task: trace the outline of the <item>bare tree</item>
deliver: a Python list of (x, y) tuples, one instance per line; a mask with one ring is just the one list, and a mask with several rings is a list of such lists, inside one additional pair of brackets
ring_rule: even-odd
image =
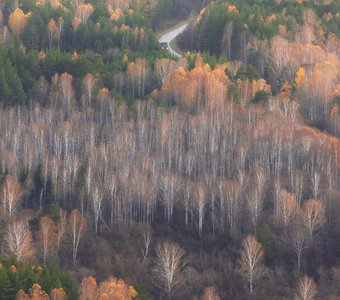
[(304, 205), (301, 212), (302, 215), (303, 223), (307, 230), (312, 241), (314, 236), (320, 228), (321, 228), (325, 221), (325, 210), (324, 206), (321, 202), (314, 199), (309, 199)]
[(165, 217), (169, 224), (172, 218), (175, 196), (180, 187), (180, 182), (178, 176), (174, 174), (168, 172), (163, 175), (163, 176), (161, 180), (161, 188), (163, 196)]
[(249, 209), (250, 217), (252, 224), (253, 225), (255, 234), (256, 234), (258, 221), (263, 211), (263, 198), (261, 192), (258, 187), (254, 187), (250, 193), (247, 197), (248, 209)]
[(297, 290), (297, 292), (294, 299), (297, 300), (314, 300), (317, 294), (317, 287), (313, 279), (305, 275), (305, 276), (300, 279), (298, 283)]
[(79, 291), (80, 295), (79, 300), (87, 300), (98, 299), (99, 297), (99, 290), (96, 279), (94, 277), (90, 276), (86, 277), (85, 277), (80, 284), (79, 289)]
[(72, 75), (71, 75), (67, 73), (63, 73), (60, 77), (60, 86), (62, 94), (63, 99), (65, 102), (65, 108), (68, 110), (70, 110), (71, 106), (71, 101), (74, 95), (74, 90), (72, 84), (73, 79)]
[(111, 173), (111, 175), (107, 177), (107, 181), (106, 184), (108, 191), (109, 195), (110, 213), (110, 225), (112, 226), (114, 218), (115, 208), (115, 207), (117, 200), (118, 181), (118, 177), (115, 173)]
[(168, 299), (171, 299), (171, 294), (175, 288), (179, 286), (181, 282), (181, 276), (182, 270), (186, 264), (184, 260), (183, 261), (184, 252), (177, 244), (167, 241), (158, 245), (156, 251), (156, 266), (154, 270), (155, 276), (157, 281), (157, 285), (168, 295)]
[(149, 252), (152, 238), (152, 234), (151, 230), (149, 226), (145, 226), (142, 230), (141, 234), (143, 239), (143, 245), (141, 249), (143, 258), (142, 261), (144, 264), (147, 259)]
[(83, 3), (85, 4), (78, 3), (80, 4), (76, 5), (76, 17), (80, 19), (82, 23), (86, 24), (92, 13), (93, 13), (94, 9), (93, 5), (89, 3), (87, 4)]
[(102, 211), (103, 193), (100, 187), (96, 184), (92, 190), (90, 199), (94, 215), (94, 223), (95, 233), (99, 233), (98, 232), (99, 219), (101, 218)]
[(63, 289), (64, 288), (56, 288), (52, 289), (52, 290), (50, 294), (50, 300), (67, 300), (67, 297)]
[(230, 234), (234, 233), (237, 223), (239, 213), (240, 199), (241, 189), (241, 185), (237, 182), (230, 182), (226, 190), (226, 199), (227, 215), (229, 230), (229, 234)]
[(299, 229), (301, 228), (297, 228), (293, 231), (292, 236), (292, 247), (294, 254), (295, 257), (297, 261), (297, 267), (299, 273), (301, 270), (301, 262), (303, 254), (307, 247), (305, 234), (306, 233)]
[(281, 190), (279, 198), (278, 209), (278, 218), (283, 224), (286, 228), (292, 222), (295, 217), (296, 216), (298, 207), (297, 206), (297, 202), (293, 194), (289, 193), (285, 190)]
[(176, 63), (172, 60), (164, 58), (160, 59), (158, 59), (155, 64), (155, 69), (156, 75), (158, 80), (161, 85), (163, 84), (166, 77), (169, 74), (175, 69), (176, 65)]
[(32, 235), (29, 229), (27, 224), (22, 221), (16, 221), (10, 224), (9, 223), (4, 239), (8, 255), (14, 255), (18, 262), (27, 261), (32, 258), (35, 252), (33, 247), (32, 240)]
[(73, 263), (75, 266), (80, 241), (84, 233), (86, 222), (85, 224), (85, 219), (80, 215), (79, 211), (75, 209), (71, 212), (70, 217), (70, 230), (72, 241), (72, 253)]
[(321, 176), (319, 172), (315, 171), (313, 172), (312, 172), (310, 180), (311, 180), (311, 188), (312, 194), (315, 199), (317, 199), (319, 198), (320, 190), (321, 186), (320, 188), (321, 183), (320, 185)]
[(6, 175), (3, 181), (1, 188), (2, 193), (1, 197), (3, 209), (3, 212), (6, 216), (11, 217), (15, 211), (16, 207), (19, 205), (21, 194), (21, 189), (20, 184), (16, 177)]
[(255, 178), (255, 182), (253, 187), (247, 199), (250, 216), (254, 230), (254, 231), (256, 235), (257, 225), (259, 220), (262, 214), (263, 210), (264, 193), (265, 191), (267, 180), (267, 176), (265, 171), (264, 168), (257, 164), (255, 170), (254, 174)]
[(206, 289), (205, 287), (202, 297), (199, 299), (204, 300), (220, 300), (220, 298), (217, 291), (215, 287), (207, 287)]
[(241, 192), (241, 186), (238, 181), (220, 180), (218, 184), (220, 203), (220, 225), (223, 229), (225, 224), (224, 218), (227, 217), (229, 234), (232, 234), (235, 230), (237, 223), (239, 212), (240, 201), (239, 197)]
[(201, 238), (202, 232), (203, 223), (204, 219), (205, 207), (207, 200), (207, 186), (204, 182), (200, 182), (196, 184), (195, 189), (195, 193), (194, 201), (196, 209), (198, 212), (198, 221), (199, 231), (199, 235)]
[(54, 247), (53, 247), (56, 241), (56, 230), (54, 222), (47, 216), (44, 216), (40, 218), (40, 237), (42, 245), (43, 255), (43, 264), (46, 265), (47, 256), (49, 252), (49, 251), (53, 250)]
[(292, 48), (287, 40), (281, 37), (276, 36), (271, 40), (270, 61), (270, 66), (271, 78), (272, 84), (274, 89), (278, 89), (284, 81), (290, 79), (283, 76), (282, 77), (284, 68), (291, 64), (292, 64), (292, 58), (294, 57), (294, 53)]
[(182, 186), (183, 194), (183, 195), (182, 199), (185, 211), (185, 227), (188, 228), (189, 220), (189, 211), (192, 214), (190, 207), (194, 184), (190, 180), (186, 180)]
[[(44, 291), (38, 283), (36, 283), (28, 290), (27, 294), (21, 289), (17, 292), (15, 300), (31, 300), (33, 299), (36, 300), (50, 300), (50, 298), (48, 294)], [(53, 300), (59, 300), (63, 298), (55, 298), (54, 296)]]
[(233, 22), (231, 21), (227, 23), (224, 29), (223, 36), (222, 35), (221, 50), (226, 54), (229, 61), (231, 60), (231, 46), (232, 42), (233, 26)]
[(264, 268), (262, 260), (264, 255), (264, 252), (261, 245), (254, 236), (248, 235), (244, 240), (242, 244), (242, 248), (241, 257), (239, 263), (239, 271), (245, 279), (249, 285), (249, 290), (252, 295), (253, 292), (253, 287), (255, 281), (263, 276), (264, 272)]
[(298, 207), (301, 207), (302, 196), (304, 188), (304, 175), (301, 171), (297, 170), (293, 170), (290, 175), (290, 183), (291, 189), (295, 195), (297, 201)]
[(146, 90), (147, 87), (149, 83), (150, 71), (149, 65), (145, 59), (139, 58), (134, 62), (128, 63), (128, 67), (126, 72), (128, 81), (129, 81), (132, 92), (133, 97), (144, 97)]
[(59, 251), (62, 240), (63, 240), (66, 228), (67, 222), (66, 218), (67, 216), (66, 212), (61, 209), (60, 208), (60, 213), (59, 211), (60, 217), (59, 221), (57, 224), (57, 239), (56, 248), (57, 252)]
[(53, 42), (53, 41), (58, 39), (59, 33), (59, 29), (57, 25), (57, 24), (53, 18), (51, 18), (48, 24), (47, 28), (48, 36), (48, 40), (49, 48), (52, 48)]
[(91, 104), (93, 98), (93, 94), (96, 86), (98, 82), (98, 78), (89, 73), (87, 73), (83, 79), (82, 81), (83, 95), (86, 105), (83, 106), (86, 107), (90, 104)]

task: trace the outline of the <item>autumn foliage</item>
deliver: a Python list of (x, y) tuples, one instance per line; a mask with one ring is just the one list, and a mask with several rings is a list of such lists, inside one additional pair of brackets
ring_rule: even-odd
[[(228, 93), (231, 83), (230, 79), (225, 72), (229, 67), (228, 65), (216, 65), (213, 71), (208, 64), (204, 64), (201, 57), (199, 55), (196, 59), (195, 66), (192, 70), (187, 70), (182, 66), (173, 71), (165, 78), (162, 90), (166, 96), (168, 94), (173, 97), (176, 103), (183, 107), (190, 108), (196, 107), (201, 108), (205, 106), (212, 108), (220, 107), (228, 97)], [(241, 100), (244, 105), (252, 100), (257, 92), (260, 90), (264, 90), (270, 92), (270, 88), (263, 79), (258, 81), (241, 80), (239, 79), (236, 83), (237, 88), (241, 96)]]
[(90, 276), (83, 279), (80, 286), (80, 296), (79, 300), (101, 300), (106, 299), (129, 300), (135, 299), (139, 295), (134, 288), (123, 281), (123, 280), (112, 277), (102, 282), (98, 286), (96, 280)]
[(25, 27), (30, 14), (25, 14), (20, 8), (16, 8), (11, 14), (9, 17), (9, 22), (8, 20), (9, 27), (13, 34), (15, 35), (19, 35)]
[[(44, 267), (29, 270), (34, 276), (41, 273), (50, 278), (46, 268), (59, 259), (78, 278), (84, 278), (80, 285), (80, 300), (137, 299), (146, 288), (156, 300), (166, 295), (169, 299), (207, 299), (261, 297), (269, 290), (269, 299), (277, 296), (269, 286), (280, 286), (279, 293), (285, 298), (310, 299), (316, 298), (316, 285), (310, 277), (301, 277), (293, 297), (294, 280), (287, 280), (291, 272), (298, 279), (304, 271), (319, 280), (322, 298), (339, 291), (327, 291), (337, 266), (339, 223), (339, 199), (340, 133), (340, 38), (324, 29), (335, 28), (340, 16), (330, 10), (339, 5), (334, 1), (292, 1), (265, 1), (256, 1), (257, 9), (248, 1), (192, 1), (202, 9), (189, 27), (186, 37), (192, 39), (193, 48), (211, 50), (201, 54), (191, 50), (177, 60), (160, 48), (152, 30), (153, 19), (164, 15), (169, 7), (184, 7), (188, 1), (81, 1), (38, 0), (0, 3), (0, 96), (4, 104), (0, 108), (0, 224), (0, 243), (4, 258), (18, 261), (6, 269), (9, 279), (18, 276), (19, 265), (35, 259)], [(69, 300), (68, 290), (53, 286), (49, 290), (34, 281), (17, 293), (17, 299)], [(0, 273), (0, 299), (7, 282)], [(126, 282), (142, 286), (140, 293)], [(21, 91), (22, 95), (15, 106), (11, 106)], [(265, 264), (269, 271), (265, 277)]]

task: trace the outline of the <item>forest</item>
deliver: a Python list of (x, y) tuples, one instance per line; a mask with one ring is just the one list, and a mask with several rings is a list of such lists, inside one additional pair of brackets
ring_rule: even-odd
[[(204, 1), (182, 0), (0, 0), (0, 300), (215, 300), (240, 299), (315, 300), (340, 298), (340, 187), (340, 0), (330, 0), (232, 0)], [(167, 27), (189, 19), (187, 29), (175, 41), (183, 56), (177, 59), (159, 46), (158, 37)]]

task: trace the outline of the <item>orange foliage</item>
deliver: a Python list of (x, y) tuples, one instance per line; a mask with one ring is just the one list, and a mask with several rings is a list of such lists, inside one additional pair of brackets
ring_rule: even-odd
[(27, 23), (28, 18), (30, 14), (26, 14), (19, 8), (17, 8), (10, 14), (8, 22), (10, 29), (14, 35), (19, 35), (25, 27)]
[[(29, 290), (27, 294), (22, 290), (20, 290), (17, 292), (16, 299), (19, 300), (50, 300), (50, 298), (48, 294), (44, 291), (42, 289), (40, 285), (36, 283), (29, 289)], [(54, 300), (63, 300), (63, 298), (51, 298)]]
[(292, 90), (292, 86), (289, 82), (285, 81), (282, 86), (281, 89), (279, 96), (284, 97), (290, 98), (289, 97), (291, 96)]
[(71, 60), (73, 61), (77, 61), (79, 57), (77, 52), (74, 50), (71, 56)]
[[(336, 96), (340, 94), (340, 86), (337, 79), (340, 73), (340, 63), (339, 56), (333, 52), (340, 54), (340, 41), (337, 37), (330, 35), (325, 45), (324, 49), (317, 45), (307, 43), (303, 45), (297, 42), (292, 42), (280, 37), (274, 37), (272, 41), (271, 53), (272, 69), (279, 74), (286, 67), (298, 69), (294, 79), (295, 87), (310, 97), (323, 99), (329, 101)], [(288, 97), (291, 95), (291, 87), (289, 83), (284, 83), (281, 90), (281, 96)], [(313, 17), (306, 13), (305, 22), (309, 24), (313, 21)]]
[(112, 277), (107, 280), (101, 283), (100, 284), (99, 288), (100, 290), (100, 294), (106, 294), (108, 298), (108, 299), (127, 300), (131, 300), (137, 297), (139, 295), (138, 294), (135, 289), (124, 282), (123, 280)]
[(336, 92), (340, 92), (335, 89), (335, 86), (338, 84), (337, 80), (339, 73), (339, 61), (336, 59), (332, 61), (326, 60), (322, 62), (315, 64), (313, 70), (307, 74), (303, 79), (301, 85), (302, 90), (308, 95), (319, 96), (326, 101), (330, 101), (335, 95), (336, 97)]
[(108, 95), (109, 94), (109, 90), (105, 87), (104, 87), (100, 89), (98, 93), (102, 95)]
[(89, 276), (84, 278), (80, 286), (80, 296), (79, 300), (87, 300), (85, 299), (100, 300), (112, 299), (119, 300), (130, 300), (135, 299), (138, 295), (134, 287), (129, 285), (125, 282), (123, 280), (112, 277), (100, 283), (99, 288), (96, 281), (93, 277)]
[(46, 52), (42, 51), (40, 51), (38, 55), (39, 60), (43, 60), (43, 62), (46, 58)]
[(276, 20), (277, 16), (276, 14), (272, 14), (271, 16), (268, 16), (265, 22), (266, 27), (267, 26), (275, 20)]
[(16, 300), (28, 300), (32, 299), (24, 292), (25, 291), (21, 289), (17, 292), (16, 296)]
[(48, 30), (54, 35), (56, 35), (58, 32), (58, 28), (56, 23), (53, 18), (51, 18), (48, 24)]
[(279, 34), (283, 37), (285, 37), (287, 34), (287, 27), (284, 25), (280, 24), (279, 27)]
[(50, 300), (66, 300), (67, 298), (65, 293), (63, 289), (61, 288), (55, 288), (51, 291)]
[(94, 9), (93, 5), (88, 3), (89, 4), (81, 4), (77, 5), (76, 10), (76, 14), (75, 16), (80, 19), (82, 23), (87, 23), (88, 20), (92, 13), (93, 13)]
[[(178, 69), (171, 72), (166, 76), (162, 89), (163, 92), (174, 97), (175, 102), (185, 107), (190, 108), (194, 107), (199, 108), (207, 107), (210, 109), (215, 109), (220, 107), (226, 101), (230, 84), (230, 81), (228, 77), (225, 73), (226, 68), (236, 71), (236, 67), (241, 63), (236, 63), (216, 65), (215, 69), (212, 70), (209, 65), (204, 63), (201, 56), (198, 55), (195, 62), (195, 67), (191, 70), (187, 70), (183, 67), (179, 67)], [(237, 88), (240, 94), (244, 104), (248, 103), (255, 95), (258, 91), (263, 90), (271, 94), (271, 88), (264, 79), (251, 81), (239, 79), (236, 83)]]
[(197, 22), (200, 22), (202, 19), (207, 10), (206, 6), (205, 8), (201, 9), (201, 10), (198, 15), (196, 19)]
[(110, 19), (114, 21), (118, 21), (124, 14), (122, 9), (121, 8), (117, 8), (115, 9), (111, 9), (109, 10), (110, 18)]
[(81, 23), (81, 19), (76, 16), (75, 15), (72, 21), (72, 26), (74, 31), (76, 31)]
[(201, 57), (197, 56), (194, 69), (188, 71), (181, 67), (169, 73), (166, 77), (161, 91), (168, 93), (174, 97), (177, 103), (186, 107), (201, 107), (205, 105), (212, 107), (222, 103), (226, 97), (229, 83), (229, 79), (224, 72), (226, 65), (219, 65), (212, 71), (208, 64), (204, 64)]
[(60, 39), (61, 29), (61, 24), (63, 23), (63, 19), (61, 17), (59, 20), (59, 24), (56, 23), (53, 18), (51, 18), (48, 24), (48, 37), (49, 45), (51, 48), (53, 40), (57, 40)]
[(80, 296), (79, 300), (83, 300), (92, 299), (94, 300), (99, 298), (99, 291), (95, 277), (89, 276), (85, 278), (81, 282), (79, 290), (80, 292)]
[(235, 5), (228, 5), (227, 3), (227, 8), (229, 13), (234, 13), (238, 14), (239, 12)]
[(299, 68), (296, 74), (295, 81), (296, 86), (298, 87), (300, 86), (305, 75), (305, 71), (304, 68), (300, 67)]

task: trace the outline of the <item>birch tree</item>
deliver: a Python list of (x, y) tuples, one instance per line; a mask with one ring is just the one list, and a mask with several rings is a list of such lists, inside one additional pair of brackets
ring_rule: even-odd
[(184, 255), (184, 252), (177, 244), (167, 241), (158, 245), (156, 251), (156, 266), (154, 270), (155, 276), (157, 283), (158, 287), (162, 289), (168, 296), (168, 299), (171, 299), (171, 295), (174, 289), (180, 285), (181, 281), (182, 270), (186, 264), (183, 259)]
[(178, 176), (169, 172), (164, 174), (161, 180), (161, 187), (163, 198), (164, 209), (165, 217), (169, 224), (172, 218), (175, 196), (180, 187), (180, 182)]
[(9, 224), (5, 234), (4, 239), (8, 255), (14, 255), (18, 262), (22, 262), (27, 261), (31, 259), (35, 252), (33, 246), (32, 235), (28, 227), (27, 223), (20, 221), (16, 221), (10, 224)]
[(101, 190), (101, 188), (96, 185), (95, 186), (92, 190), (90, 198), (92, 208), (94, 216), (94, 225), (95, 233), (98, 233), (99, 219), (101, 218), (102, 210), (103, 198), (104, 196)]
[(313, 279), (305, 275), (305, 276), (300, 279), (298, 283), (297, 290), (294, 300), (314, 300), (317, 294), (317, 287)]
[(241, 257), (239, 261), (239, 271), (244, 278), (248, 284), (250, 293), (253, 294), (254, 284), (257, 280), (263, 276), (264, 272), (264, 268), (262, 260), (264, 255), (264, 251), (261, 244), (258, 242), (254, 236), (249, 235), (243, 240), (242, 246)]
[(293, 194), (286, 192), (288, 191), (282, 190), (279, 197), (278, 210), (278, 218), (283, 224), (286, 228), (292, 222), (296, 215), (298, 210), (297, 202)]
[(298, 272), (300, 273), (301, 269), (301, 263), (302, 257), (307, 247), (307, 243), (305, 235), (305, 232), (301, 231), (301, 229), (300, 228), (296, 228), (293, 232), (292, 237), (292, 247), (294, 255), (296, 259)]
[(304, 226), (305, 226), (309, 234), (311, 241), (314, 237), (320, 228), (321, 228), (325, 221), (325, 208), (323, 204), (321, 202), (314, 199), (309, 199), (304, 205), (301, 212)]
[(11, 217), (14, 213), (16, 209), (20, 202), (21, 194), (21, 189), (19, 181), (15, 177), (7, 175), (6, 175), (3, 181), (1, 188), (1, 196), (3, 212), (7, 217)]
[(53, 247), (56, 241), (56, 230), (54, 222), (47, 216), (43, 216), (40, 220), (40, 231), (39, 233), (42, 246), (43, 258), (43, 263), (45, 267), (46, 263), (46, 262), (49, 252), (53, 250)]
[(195, 194), (194, 201), (196, 209), (198, 213), (198, 221), (199, 233), (200, 239), (202, 236), (202, 230), (204, 218), (205, 208), (207, 200), (207, 185), (203, 182), (201, 182), (196, 184), (195, 189)]
[(73, 265), (75, 265), (79, 248), (79, 244), (82, 237), (84, 233), (86, 224), (85, 220), (80, 214), (78, 210), (73, 210), (70, 215), (69, 226), (70, 224), (70, 231), (72, 242), (72, 253)]

